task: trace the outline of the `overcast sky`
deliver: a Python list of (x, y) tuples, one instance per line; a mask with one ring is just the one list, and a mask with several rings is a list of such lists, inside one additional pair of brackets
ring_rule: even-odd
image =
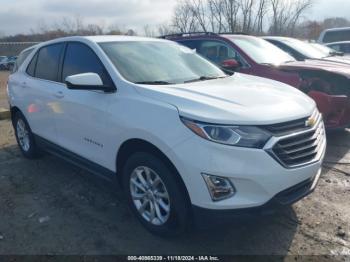
[[(112, 24), (116, 24), (127, 29), (131, 28), (141, 32), (144, 25), (156, 25), (165, 22), (169, 20), (176, 2), (175, 0), (12, 0), (10, 1), (0, 0), (1, 4), (0, 15), (0, 34), (5, 35), (21, 33), (29, 33), (31, 29), (37, 29), (42, 21), (49, 25), (65, 17), (74, 17), (78, 16), (82, 17), (85, 23), (96, 23), (107, 27)], [(326, 17), (331, 17), (340, 16), (350, 18), (350, 0), (315, 0), (315, 6), (309, 12), (307, 16), (310, 19), (322, 19)]]

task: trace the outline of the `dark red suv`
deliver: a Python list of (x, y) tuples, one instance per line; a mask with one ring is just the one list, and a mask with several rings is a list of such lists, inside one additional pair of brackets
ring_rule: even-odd
[(315, 100), (325, 119), (326, 127), (330, 129), (350, 127), (350, 67), (331, 62), (309, 61), (298, 62), (290, 55), (263, 39), (252, 36), (240, 34), (224, 34), (220, 35), (212, 33), (187, 33), (185, 34), (176, 34), (162, 37), (164, 38), (175, 41), (197, 51), (201, 55), (219, 66), (228, 73), (238, 72), (267, 78), (279, 81), (290, 85), (302, 90)]

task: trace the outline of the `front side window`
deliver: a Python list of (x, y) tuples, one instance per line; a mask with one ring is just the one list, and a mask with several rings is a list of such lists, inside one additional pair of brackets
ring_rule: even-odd
[(280, 65), (280, 64), (292, 61), (296, 61), (292, 56), (265, 40), (255, 37), (244, 37), (246, 36), (240, 37), (236, 36), (230, 38), (233, 42), (249, 56), (254, 61), (259, 64)]
[(198, 79), (216, 78), (227, 76), (220, 69), (205, 59), (198, 55), (195, 51), (174, 42), (150, 41), (122, 41), (120, 42), (114, 42), (100, 43), (101, 47), (124, 78), (133, 83), (173, 84), (177, 84)]
[(339, 52), (341, 52), (341, 49), (339, 44), (335, 44), (333, 45), (329, 45), (329, 47)]
[(38, 55), (35, 71), (35, 77), (42, 79), (53, 81), (58, 81), (58, 72), (60, 61), (61, 53), (63, 50), (64, 44), (62, 43), (58, 43), (60, 44), (55, 44), (47, 46), (44, 47), (39, 50)]
[(76, 42), (71, 42), (73, 43), (68, 43), (65, 55), (62, 72), (62, 80), (64, 81), (67, 76), (84, 73), (95, 73), (99, 75), (106, 86), (112, 86), (111, 80), (109, 76), (101, 62), (97, 56), (89, 47), (84, 44)]
[(350, 53), (350, 44), (341, 44), (340, 49), (340, 51), (347, 54)]
[(183, 41), (179, 41), (177, 42), (185, 46), (186, 46), (191, 49), (194, 50), (194, 49), (198, 49), (198, 40), (187, 40)]
[(239, 53), (231, 47), (226, 44), (222, 42), (216, 41), (207, 40), (205, 41), (200, 41), (200, 43), (198, 47), (197, 52), (211, 61), (218, 65), (222, 65), (222, 64), (225, 60), (234, 59), (239, 62), (244, 66), (246, 63)]

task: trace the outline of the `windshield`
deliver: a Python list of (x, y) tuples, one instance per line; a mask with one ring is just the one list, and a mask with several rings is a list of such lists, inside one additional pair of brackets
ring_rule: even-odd
[(288, 39), (284, 40), (279, 40), (293, 49), (300, 53), (304, 56), (310, 59), (321, 59), (331, 55), (328, 53), (330, 52), (326, 53), (316, 48), (309, 43), (305, 42), (295, 39)]
[(249, 56), (257, 63), (262, 64), (266, 64), (277, 65), (288, 62), (297, 61), (293, 57), (288, 54), (265, 40), (259, 38), (249, 37), (235, 37), (230, 39)]
[(156, 41), (126, 41), (124, 42), (114, 42), (100, 43), (101, 47), (124, 78), (133, 83), (148, 84), (175, 84), (184, 83), (190, 81), (202, 81), (215, 78), (225, 77), (227, 75), (213, 64), (195, 53), (195, 51), (176, 43)]
[(333, 55), (332, 54), (332, 53), (337, 52), (337, 51), (331, 48), (320, 44), (314, 43), (312, 44), (310, 44), (314, 47), (325, 54), (325, 56)]

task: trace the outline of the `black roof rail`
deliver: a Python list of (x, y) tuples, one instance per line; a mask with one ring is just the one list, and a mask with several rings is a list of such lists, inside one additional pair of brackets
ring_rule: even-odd
[(206, 32), (202, 31), (204, 32), (191, 32), (181, 33), (177, 33), (161, 36), (159, 38), (167, 39), (171, 38), (182, 37), (198, 35), (205, 35), (218, 36), (218, 34), (211, 32)]
[(240, 31), (236, 32), (224, 32), (219, 34), (226, 35), (252, 35), (244, 32), (238, 32)]

